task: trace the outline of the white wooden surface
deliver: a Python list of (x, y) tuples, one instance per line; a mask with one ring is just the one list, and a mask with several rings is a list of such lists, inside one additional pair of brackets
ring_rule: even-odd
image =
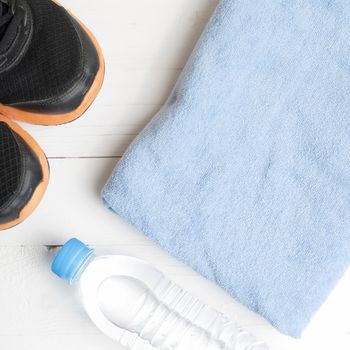
[(93, 29), (104, 50), (107, 67), (105, 84), (103, 90), (95, 103), (83, 118), (69, 125), (54, 127), (23, 126), (40, 142), (50, 159), (51, 171), (51, 182), (46, 196), (37, 211), (23, 224), (0, 235), (0, 349), (12, 350), (31, 349), (74, 350), (78, 348), (96, 350), (121, 349), (118, 345), (105, 338), (89, 321), (69, 286), (56, 278), (48, 271), (55, 250), (53, 246), (61, 244), (73, 235), (94, 246), (113, 248), (148, 260), (188, 290), (219, 310), (224, 311), (268, 343), (272, 349), (287, 350), (328, 349), (350, 350), (350, 272), (346, 275), (310, 325), (301, 340), (296, 341), (277, 333), (268, 323), (238, 304), (224, 292), (172, 258), (123, 221), (103, 208), (99, 196), (101, 188), (117, 161), (129, 143), (161, 106), (170, 91), (218, 0), (70, 0), (61, 0), (65, 4)]

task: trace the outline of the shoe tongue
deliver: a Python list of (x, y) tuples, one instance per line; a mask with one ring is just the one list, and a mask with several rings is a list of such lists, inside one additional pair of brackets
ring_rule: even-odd
[(0, 40), (1, 40), (5, 33), (7, 29), (9, 24), (10, 24), (12, 15), (10, 13), (10, 8), (8, 4), (0, 0)]

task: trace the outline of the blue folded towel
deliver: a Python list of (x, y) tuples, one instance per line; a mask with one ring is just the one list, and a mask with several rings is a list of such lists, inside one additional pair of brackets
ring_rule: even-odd
[(184, 72), (167, 103), (126, 152), (103, 191), (103, 198), (107, 206), (127, 220), (176, 257), (225, 289), (236, 299), (265, 317), (282, 332), (298, 337), (349, 265), (350, 257), (350, 1), (344, 0), (222, 0), (196, 48)]

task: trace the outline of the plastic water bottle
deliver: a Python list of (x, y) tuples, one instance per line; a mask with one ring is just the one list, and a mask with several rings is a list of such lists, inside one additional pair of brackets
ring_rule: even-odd
[(146, 262), (133, 257), (121, 255), (108, 255), (96, 256), (93, 250), (89, 248), (77, 239), (70, 239), (58, 252), (52, 264), (52, 271), (60, 277), (66, 280), (71, 284), (78, 284), (83, 304), (90, 318), (102, 332), (119, 343), (127, 349), (140, 350), (160, 349), (165, 350), (188, 350), (192, 349), (209, 350), (267, 350), (267, 346), (259, 342), (250, 334), (242, 329), (226, 316), (210, 308), (193, 296), (166, 278), (162, 273)]

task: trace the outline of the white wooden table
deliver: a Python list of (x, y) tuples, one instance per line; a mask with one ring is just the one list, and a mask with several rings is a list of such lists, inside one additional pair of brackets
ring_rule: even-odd
[(0, 349), (9, 350), (33, 349), (38, 350), (74, 350), (78, 349), (93, 350), (121, 349), (118, 345), (103, 336), (88, 319), (70, 287), (50, 273), (50, 263), (54, 254), (54, 246), (59, 245), (72, 236), (76, 236), (92, 246), (114, 246), (120, 251), (143, 258), (152, 263), (188, 290), (219, 310), (226, 312), (243, 325), (269, 343), (272, 349), (287, 350), (291, 349), (350, 350), (350, 273), (344, 278), (308, 328), (299, 342), (279, 334), (265, 321), (238, 304), (223, 291), (205, 280), (158, 248), (141, 234), (103, 207), (99, 193), (116, 163), (130, 142), (158, 110), (168, 95), (218, 0), (61, 0), (93, 30), (100, 42), (105, 54), (107, 71), (104, 87), (96, 102), (82, 118), (71, 124), (55, 127), (24, 126), (39, 142), (49, 158), (51, 169), (51, 182), (47, 193), (41, 205), (25, 223), (11, 230), (0, 234)]

